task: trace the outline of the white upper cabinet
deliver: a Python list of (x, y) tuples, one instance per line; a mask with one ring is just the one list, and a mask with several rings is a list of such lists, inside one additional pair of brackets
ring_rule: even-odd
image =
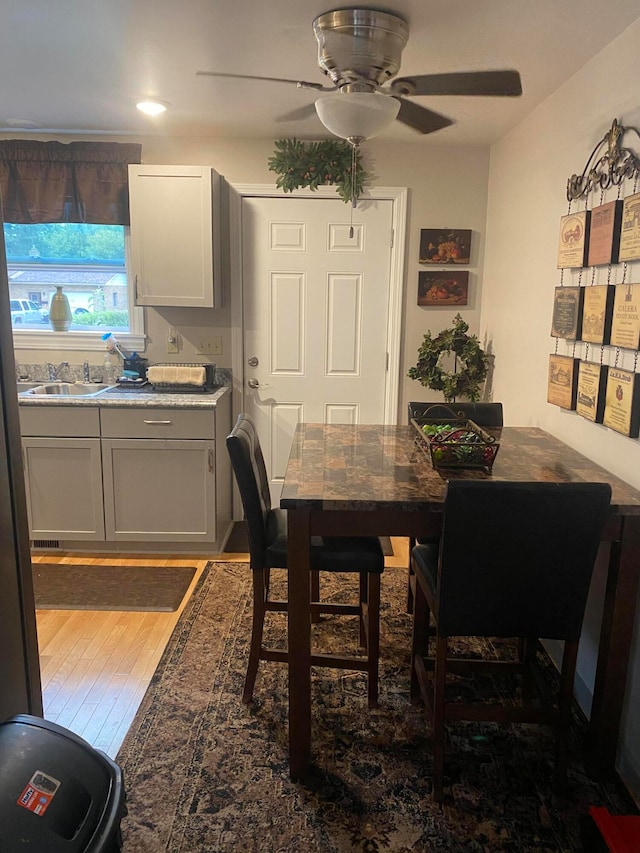
[(220, 239), (221, 178), (210, 166), (129, 165), (129, 177), (132, 284), (137, 305), (146, 306), (219, 307), (221, 286)]

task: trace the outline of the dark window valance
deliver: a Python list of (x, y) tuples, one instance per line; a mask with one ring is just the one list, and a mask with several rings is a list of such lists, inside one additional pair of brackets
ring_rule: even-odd
[(0, 140), (0, 188), (4, 221), (22, 224), (68, 222), (81, 223), (129, 225), (128, 164), (141, 162), (141, 145), (130, 143), (98, 142), (44, 142), (28, 140)]

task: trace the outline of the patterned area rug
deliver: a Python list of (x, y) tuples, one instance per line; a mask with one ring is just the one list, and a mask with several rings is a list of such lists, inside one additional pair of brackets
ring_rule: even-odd
[[(411, 618), (404, 612), (406, 571), (386, 568), (383, 578), (381, 629), (381, 692), (379, 709), (367, 710), (364, 675), (317, 668), (313, 682), (313, 770), (304, 784), (291, 782), (288, 775), (286, 666), (261, 662), (252, 706), (240, 704), (251, 621), (249, 572), (244, 564), (209, 563), (177, 626), (117, 759), (124, 771), (129, 813), (122, 823), (124, 850), (142, 853), (214, 851), (276, 853), (297, 850), (320, 852), (431, 851), (526, 851), (532, 853), (581, 850), (580, 823), (590, 804), (607, 806), (612, 813), (636, 812), (620, 783), (599, 784), (588, 776), (580, 759), (582, 719), (575, 715), (567, 793), (561, 798), (551, 792), (553, 742), (544, 728), (460, 722), (450, 729), (445, 799), (441, 807), (431, 800), (431, 753), (424, 716), (408, 699)], [(358, 637), (354, 622), (330, 617), (315, 627), (318, 646), (354, 650)], [(333, 576), (323, 583), (323, 595), (337, 599), (355, 578)], [(272, 613), (268, 641), (284, 640), (285, 617)], [(510, 650), (489, 644), (488, 651), (498, 656)]]

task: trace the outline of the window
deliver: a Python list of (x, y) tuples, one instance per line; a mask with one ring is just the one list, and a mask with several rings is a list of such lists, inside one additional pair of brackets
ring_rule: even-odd
[[(130, 343), (136, 348), (142, 348), (142, 309), (134, 307), (128, 285), (127, 266), (128, 227), (120, 225), (101, 225), (77, 223), (24, 224), (5, 223), (4, 229), (15, 348), (29, 347), (104, 348), (100, 337), (107, 331), (117, 332), (119, 338)], [(53, 332), (48, 321), (48, 310), (51, 299), (61, 285), (71, 307), (73, 317), (70, 332)]]

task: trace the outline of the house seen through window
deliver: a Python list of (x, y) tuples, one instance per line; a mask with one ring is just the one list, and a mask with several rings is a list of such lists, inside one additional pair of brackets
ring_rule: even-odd
[(16, 330), (51, 332), (48, 316), (50, 301), (60, 285), (69, 301), (73, 317), (71, 331), (131, 331), (131, 306), (127, 283), (125, 240), (128, 228), (120, 225), (101, 225), (76, 223), (24, 224), (4, 223), (12, 327)]

